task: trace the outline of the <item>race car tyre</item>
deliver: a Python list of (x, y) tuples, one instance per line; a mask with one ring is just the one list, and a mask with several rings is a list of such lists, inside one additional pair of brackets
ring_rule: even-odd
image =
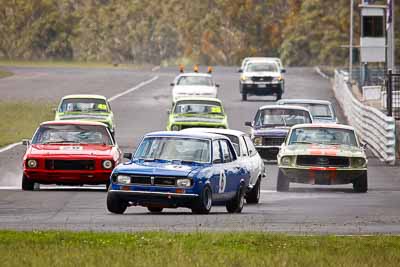
[(123, 214), (127, 208), (127, 203), (115, 194), (109, 192), (107, 195), (107, 209), (112, 213), (119, 214)]
[(364, 193), (368, 191), (368, 183), (367, 172), (364, 172), (358, 179), (354, 180), (353, 185), (353, 191), (357, 193)]
[(158, 207), (147, 207), (148, 210), (152, 213), (161, 213), (163, 209), (164, 208)]
[(198, 214), (207, 214), (210, 212), (212, 205), (212, 192), (209, 186), (205, 186), (202, 191), (198, 198), (195, 201), (195, 202), (191, 208), (193, 213)]
[(246, 93), (242, 93), (242, 101), (247, 101), (247, 94)]
[(259, 203), (260, 195), (261, 182), (261, 178), (258, 178), (257, 182), (256, 183), (252, 189), (252, 190), (247, 193), (245, 198), (246, 198), (247, 205), (248, 204), (255, 204)]
[(244, 201), (245, 189), (243, 185), (241, 185), (239, 190), (236, 194), (236, 195), (232, 200), (227, 202), (226, 204), (226, 208), (229, 213), (241, 213), (242, 210), (244, 205)]
[(33, 191), (34, 189), (34, 185), (35, 183), (31, 181), (24, 175), (23, 174), (22, 181), (22, 190), (27, 191)]
[(276, 188), (278, 192), (285, 192), (289, 191), (290, 182), (287, 176), (279, 169), (278, 172), (277, 182), (277, 186)]

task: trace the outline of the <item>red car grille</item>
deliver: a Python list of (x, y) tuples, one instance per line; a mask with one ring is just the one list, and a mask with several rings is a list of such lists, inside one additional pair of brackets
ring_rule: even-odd
[(302, 166), (308, 166), (329, 167), (348, 167), (350, 164), (349, 158), (345, 157), (327, 156), (316, 156), (304, 155), (300, 155), (298, 156), (297, 157), (297, 165)]
[(93, 160), (56, 160), (48, 159), (45, 161), (45, 165), (46, 169), (51, 170), (94, 170), (95, 168), (95, 161)]

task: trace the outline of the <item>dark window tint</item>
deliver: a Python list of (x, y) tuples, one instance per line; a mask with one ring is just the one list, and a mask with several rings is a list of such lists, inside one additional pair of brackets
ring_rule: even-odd
[(384, 37), (384, 26), (383, 17), (381, 16), (364, 16), (363, 19), (363, 31), (362, 36), (365, 37)]

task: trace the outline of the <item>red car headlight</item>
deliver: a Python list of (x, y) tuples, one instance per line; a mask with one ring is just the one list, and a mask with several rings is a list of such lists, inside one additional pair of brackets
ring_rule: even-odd
[(26, 162), (26, 167), (31, 168), (37, 168), (38, 166), (38, 161), (34, 159), (28, 159)]
[(105, 169), (112, 169), (113, 167), (113, 162), (110, 160), (104, 160), (102, 163), (102, 167)]

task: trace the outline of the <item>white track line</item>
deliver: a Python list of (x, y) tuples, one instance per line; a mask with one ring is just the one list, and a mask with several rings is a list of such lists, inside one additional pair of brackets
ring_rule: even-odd
[(275, 190), (260, 190), (261, 193), (277, 193), (277, 191)]
[[(119, 98), (120, 97), (137, 90), (144, 86), (145, 86), (158, 79), (160, 77), (158, 76), (154, 76), (154, 77), (148, 80), (144, 81), (133, 87), (125, 91), (113, 96), (110, 99), (109, 97), (109, 102), (111, 102)], [(0, 149), (0, 153), (7, 151), (21, 144), (21, 142), (19, 142), (17, 143), (11, 144), (5, 147), (1, 148)]]
[(314, 68), (317, 73), (322, 77), (329, 80), (330, 79), (326, 74), (322, 72), (320, 68), (318, 66)]
[(154, 72), (160, 69), (160, 66), (156, 66), (152, 68), (151, 71)]
[(123, 92), (113, 96), (109, 98), (109, 102), (111, 102), (127, 94), (137, 90), (138, 89), (151, 83), (159, 78), (159, 76), (154, 76), (154, 77), (148, 80), (144, 81), (133, 87)]
[(5, 147), (1, 148), (0, 149), (0, 153), (7, 151), (21, 144), (21, 142), (19, 142), (17, 143), (11, 144)]

